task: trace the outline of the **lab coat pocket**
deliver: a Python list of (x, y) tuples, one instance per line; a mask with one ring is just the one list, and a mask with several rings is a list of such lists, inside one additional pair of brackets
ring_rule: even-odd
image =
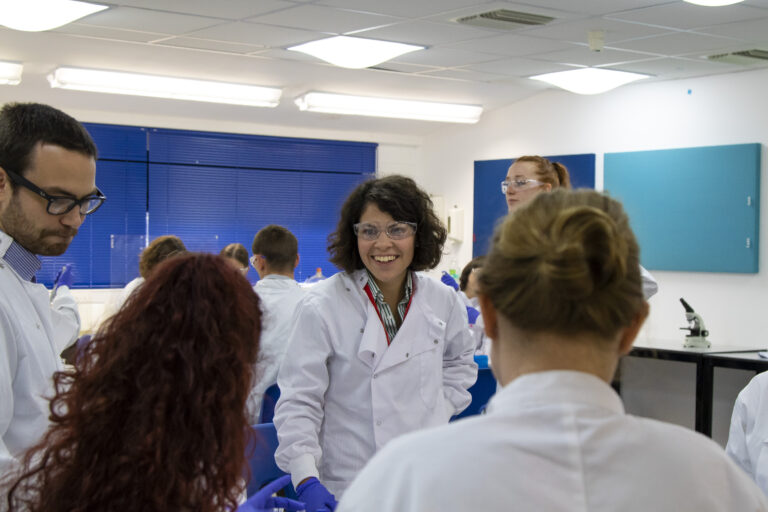
[(445, 322), (438, 319), (430, 319), (428, 326), (426, 339), (421, 340), (422, 346), (425, 350), (418, 355), (420, 367), (420, 393), (425, 405), (431, 410), (435, 407), (442, 392), (443, 385), (442, 372), (442, 357), (445, 333)]

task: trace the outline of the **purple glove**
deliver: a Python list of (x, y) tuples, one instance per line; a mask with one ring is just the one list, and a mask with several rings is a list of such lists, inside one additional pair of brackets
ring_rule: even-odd
[(317, 478), (311, 477), (302, 483), (296, 488), (297, 496), (300, 500), (306, 503), (306, 512), (333, 512), (337, 506), (337, 502), (335, 498), (320, 482)]
[(55, 278), (54, 284), (54, 288), (62, 286), (66, 286), (71, 287), (73, 280), (73, 275), (72, 271), (73, 265), (70, 263), (64, 265), (58, 273)]
[(290, 475), (286, 475), (267, 484), (236, 509), (236, 512), (271, 512), (276, 508), (281, 508), (287, 511), (296, 511), (305, 510), (307, 504), (291, 499), (271, 496), (276, 492), (286, 486), (290, 481)]
[(443, 271), (442, 274), (441, 278), (441, 282), (442, 282), (446, 285), (453, 288), (454, 290), (458, 290), (459, 286), (455, 279), (449, 274), (445, 271)]
[(480, 313), (477, 309), (469, 306), (467, 306), (468, 321), (469, 325), (474, 325)]

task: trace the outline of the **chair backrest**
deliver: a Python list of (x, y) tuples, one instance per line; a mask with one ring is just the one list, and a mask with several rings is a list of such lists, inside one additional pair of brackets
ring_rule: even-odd
[(274, 410), (277, 402), (280, 396), (280, 390), (277, 384), (274, 384), (268, 388), (267, 388), (262, 399), (259, 421), (259, 423), (267, 423), (272, 422), (274, 414)]
[[(286, 474), (277, 466), (274, 456), (278, 443), (276, 429), (273, 423), (261, 423), (253, 426), (255, 435), (246, 452), (251, 475), (247, 487), (247, 493), (249, 497), (269, 482)], [(285, 489), (287, 497), (295, 499), (296, 495), (291, 483)]]

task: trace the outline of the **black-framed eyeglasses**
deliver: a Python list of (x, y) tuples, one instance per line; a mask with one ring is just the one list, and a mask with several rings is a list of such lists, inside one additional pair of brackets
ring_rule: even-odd
[(41, 197), (47, 201), (47, 212), (52, 215), (62, 215), (67, 213), (77, 206), (81, 215), (88, 215), (96, 211), (106, 200), (106, 197), (97, 187), (95, 195), (91, 195), (78, 199), (68, 196), (55, 196), (49, 194), (25, 178), (11, 171), (5, 170), (11, 181), (28, 189)]
[(357, 223), (353, 225), (353, 229), (357, 237), (370, 241), (377, 240), (383, 230), (390, 239), (397, 240), (401, 240), (414, 235), (417, 228), (417, 224), (412, 222), (401, 221), (389, 223), (384, 229), (373, 223)]

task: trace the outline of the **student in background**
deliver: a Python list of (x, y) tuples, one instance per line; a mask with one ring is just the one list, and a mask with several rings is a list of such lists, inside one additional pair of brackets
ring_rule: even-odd
[(139, 277), (135, 278), (128, 283), (125, 287), (107, 307), (107, 316), (110, 316), (120, 308), (137, 288), (150, 276), (155, 267), (167, 259), (176, 256), (186, 253), (187, 250), (182, 240), (174, 235), (164, 235), (156, 238), (142, 251), (139, 261)]
[[(467, 327), (466, 309), (452, 290), (418, 272), (438, 265), (447, 233), (434, 213), (430, 197), (408, 177), (390, 176), (362, 183), (349, 196), (342, 207), (339, 223), (329, 238), (330, 260), (343, 271), (313, 286), (299, 305), (287, 353), (277, 379), (281, 392), (274, 419), (279, 439), (276, 461), (281, 468), (291, 474), (300, 500), (307, 502), (307, 511), (333, 511), (337, 498), (374, 453), (398, 435), (427, 427), (444, 424), (470, 404), (471, 397), (467, 389), (476, 381), (477, 367), (473, 359), (474, 348)], [(376, 500), (368, 502), (360, 510), (377, 510)]]
[(768, 511), (768, 503), (762, 493), (713, 441), (686, 428), (625, 414), (620, 398), (609, 385), (620, 357), (627, 354), (649, 311), (643, 296), (637, 243), (620, 203), (591, 190), (573, 191), (560, 190), (540, 195), (508, 216), (495, 232), (492, 246), (479, 276), (481, 305), (487, 335), (492, 339), (493, 371), (503, 387), (489, 403), (487, 414), (400, 437), (379, 452), (346, 491), (337, 512), (368, 510), (374, 503), (376, 512), (463, 512), (468, 510), (503, 511), (677, 512), (683, 510), (707, 511)]
[(279, 225), (268, 225), (260, 230), (255, 236), (252, 244), (253, 256), (251, 261), (259, 276), (259, 281), (254, 285), (254, 289), (261, 299), (264, 319), (260, 355), (256, 371), (257, 377), (251, 390), (247, 405), (249, 420), (253, 423), (258, 423), (264, 392), (271, 386), (276, 384), (278, 372), (284, 358), (296, 308), (305, 292), (294, 279), (295, 270), (299, 262), (298, 241), (291, 231)]
[(750, 382), (739, 394), (735, 403), (733, 410), (728, 441), (726, 447), (726, 453), (754, 480), (764, 493), (768, 496), (768, 373), (761, 373), (754, 377)]
[(230, 243), (220, 251), (220, 256), (226, 257), (228, 262), (233, 265), (236, 269), (240, 270), (244, 275), (247, 274), (249, 267), (249, 259), (247, 250), (241, 243)]
[[(549, 192), (558, 188), (571, 189), (570, 176), (566, 167), (558, 162), (553, 162), (544, 157), (527, 155), (517, 158), (508, 170), (505, 180), (501, 184), (501, 189), (505, 197), (509, 212), (513, 211), (526, 203), (542, 192)], [(641, 273), (643, 280), (643, 292), (646, 299), (652, 297), (658, 290), (658, 284), (650, 273), (641, 266)]]
[[(252, 432), (243, 412), (259, 347), (260, 321), (259, 300), (244, 277), (217, 255), (187, 254), (167, 260), (154, 271), (121, 310), (103, 325), (83, 354), (81, 363), (74, 371), (56, 373), (56, 394), (50, 405), (52, 425), (41, 442), (26, 454), (20, 475), (13, 475), (6, 503), (11, 511), (132, 511), (155, 512), (183, 511), (220, 512), (236, 509), (244, 486), (245, 450)], [(255, 495), (243, 510), (257, 511), (284, 505), (290, 510), (303, 510), (305, 504), (268, 498), (274, 488)]]
[(88, 214), (95, 212), (106, 199), (95, 184), (97, 150), (90, 136), (80, 123), (66, 114), (49, 106), (35, 103), (7, 103), (0, 111), (0, 475), (7, 474), (17, 463), (17, 458), (43, 435), (49, 424), (47, 399), (53, 394), (53, 374), (63, 368), (59, 353), (78, 336), (80, 321), (76, 303), (64, 281), (68, 279), (59, 277), (54, 298), (43, 285), (35, 283), (35, 275), (42, 265), (38, 256), (58, 256), (65, 252)]
[(487, 339), (484, 335), (477, 296), (477, 270), (482, 267), (485, 257), (483, 256), (478, 256), (466, 264), (461, 273), (458, 284), (449, 273), (443, 272), (441, 279), (443, 283), (455, 289), (458, 293), (460, 298), (467, 308), (468, 319), (470, 330), (475, 341), (476, 354), (481, 355), (488, 355)]

